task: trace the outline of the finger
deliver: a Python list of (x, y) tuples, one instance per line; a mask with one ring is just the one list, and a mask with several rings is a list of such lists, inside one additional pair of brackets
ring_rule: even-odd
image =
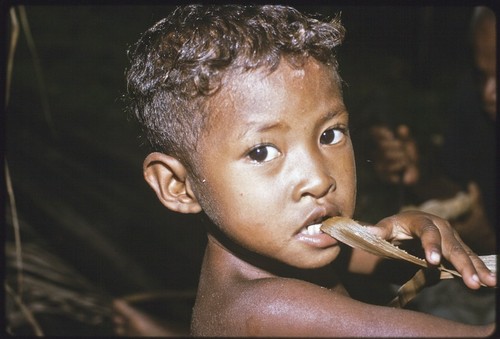
[(405, 212), (401, 214), (389, 216), (381, 220), (375, 225), (365, 225), (369, 232), (377, 236), (390, 242), (397, 241), (413, 239), (413, 236), (407, 227), (406, 228), (405, 221), (403, 220)]
[(381, 178), (386, 181), (390, 183), (396, 184), (399, 183), (400, 179), (400, 175), (401, 171), (390, 171), (384, 168), (379, 167), (375, 169), (377, 170), (376, 171)]
[[(475, 266), (470, 256), (474, 253), (462, 242), (456, 233), (448, 225), (444, 225), (445, 221), (429, 218), (425, 218), (422, 225), (420, 236), (428, 263), (432, 265), (438, 265), (441, 259), (441, 254), (445, 256), (461, 275), (465, 284), (472, 289), (478, 289), (480, 286), (480, 279)], [(441, 249), (441, 243), (446, 245)]]
[(379, 166), (384, 167), (407, 166), (409, 165), (408, 159), (405, 155), (401, 150), (387, 150), (385, 151), (380, 151), (375, 154), (376, 162)]
[(394, 142), (395, 141), (386, 141), (388, 142), (379, 143), (377, 147), (378, 147), (374, 154), (379, 160), (386, 161), (398, 161), (402, 162), (406, 164), (411, 163), (411, 159), (408, 156), (403, 144), (398, 141)]
[(415, 166), (408, 166), (406, 170), (403, 177), (403, 181), (406, 185), (410, 185), (414, 184), (418, 181), (419, 177), (419, 171), (417, 167)]
[(475, 254), (473, 254), (472, 256), (471, 254), (471, 259), (477, 271), (480, 282), (488, 286), (494, 287), (497, 283), (496, 274), (488, 269), (482, 260)]
[(392, 224), (388, 222), (384, 221), (387, 219), (383, 219), (376, 224), (378, 225), (364, 225), (367, 231), (379, 238), (389, 241), (391, 240), (392, 228)]
[(470, 289), (479, 289), (482, 283), (488, 286), (496, 286), (496, 275), (489, 270), (484, 263), (462, 240), (456, 231), (450, 227), (448, 221), (441, 219), (435, 219), (435, 223), (440, 232), (444, 246), (442, 249), (442, 253), (462, 276), (464, 282)]
[(443, 234), (438, 227), (431, 218), (427, 217), (421, 217), (416, 222), (420, 223), (421, 227), (413, 227), (418, 230), (416, 235), (421, 239), (421, 243), (425, 253), (425, 257), (427, 262), (431, 265), (435, 266), (440, 264), (442, 256), (442, 250), (441, 246)]
[(480, 197), (480, 190), (478, 186), (475, 182), (470, 182), (468, 185), (468, 191), (470, 198), (474, 201), (479, 201)]
[[(471, 258), (475, 255), (471, 249), (459, 238), (458, 234), (452, 230), (454, 234), (450, 241), (446, 242), (446, 246), (442, 248), (445, 256), (455, 268), (462, 276), (464, 282), (469, 288), (474, 289), (480, 288), (480, 279), (475, 266), (482, 267), (476, 259), (475, 263)], [(488, 271), (486, 267), (484, 267), (480, 270), (483, 277), (484, 277), (484, 270)]]
[(405, 159), (394, 159), (394, 160), (386, 163), (385, 166), (388, 170), (395, 172), (401, 172), (406, 166), (407, 168), (407, 163), (403, 160)]
[(408, 126), (403, 124), (404, 125), (399, 125), (397, 129), (397, 134), (398, 138), (402, 140), (406, 140), (410, 139), (410, 131)]
[(394, 159), (398, 160), (402, 159), (406, 161), (408, 157), (407, 156), (401, 145), (396, 143), (391, 143), (381, 147), (379, 151), (376, 154), (383, 158), (387, 159), (385, 160)]
[(415, 141), (411, 135), (409, 128), (405, 125), (400, 125), (397, 130), (397, 135), (398, 139), (404, 146), (404, 150), (407, 155), (412, 162), (416, 162), (418, 157), (418, 154), (417, 145)]
[[(463, 249), (471, 261), (475, 271), (476, 277), (472, 276), (473, 281), (478, 281), (483, 284), (489, 286), (496, 286), (496, 274), (490, 271), (488, 268), (476, 253), (475, 253), (464, 243), (462, 239), (457, 238), (457, 240), (461, 245)], [(472, 286), (467, 285), (471, 288)]]
[(386, 139), (394, 139), (395, 137), (393, 132), (388, 128), (384, 126), (375, 126), (370, 128), (370, 132), (372, 136), (376, 139), (381, 139), (379, 140)]
[(399, 172), (395, 172), (397, 173), (381, 173), (380, 175), (383, 180), (388, 183), (393, 184), (398, 184), (400, 181), (400, 177)]
[(400, 145), (391, 145), (389, 146), (381, 146), (378, 150), (373, 153), (376, 158), (382, 162), (394, 161), (398, 161), (405, 160), (406, 162), (407, 157), (404, 151)]

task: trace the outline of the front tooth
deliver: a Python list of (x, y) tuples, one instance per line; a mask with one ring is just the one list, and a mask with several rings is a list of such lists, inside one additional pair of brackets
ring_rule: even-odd
[(313, 225), (311, 225), (307, 227), (308, 236), (309, 235), (314, 235), (314, 232)]
[(321, 233), (321, 229), (319, 228), (321, 228), (321, 224), (316, 224), (315, 226), (315, 230), (316, 234), (320, 234)]
[(320, 230), (321, 224), (314, 224), (307, 227), (307, 231), (308, 235), (315, 235), (320, 233)]

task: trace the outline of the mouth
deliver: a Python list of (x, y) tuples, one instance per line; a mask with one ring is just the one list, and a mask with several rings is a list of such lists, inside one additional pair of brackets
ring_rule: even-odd
[(302, 227), (304, 228), (300, 229), (299, 234), (308, 235), (312, 235), (310, 236), (317, 235), (324, 233), (320, 230), (323, 221), (329, 218), (328, 216), (327, 216), (316, 219), (312, 224)]
[(321, 209), (317, 210), (307, 219), (302, 228), (298, 231), (296, 235), (296, 239), (305, 244), (312, 247), (320, 249), (324, 249), (329, 248), (338, 244), (336, 239), (335, 239), (328, 234), (321, 231), (322, 223), (333, 215), (335, 216), (339, 215), (338, 211), (328, 211), (322, 207)]

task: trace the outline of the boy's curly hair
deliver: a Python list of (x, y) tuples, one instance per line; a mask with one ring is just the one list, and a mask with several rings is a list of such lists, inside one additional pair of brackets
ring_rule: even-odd
[(131, 66), (127, 73), (128, 106), (140, 122), (149, 141), (154, 150), (166, 153), (179, 159), (191, 170), (197, 169), (194, 156), (199, 135), (208, 114), (206, 110), (207, 99), (219, 89), (224, 76), (230, 72), (244, 72), (261, 69), (271, 72), (277, 68), (282, 57), (293, 65), (299, 65), (306, 57), (310, 56), (331, 67), (337, 73), (337, 63), (333, 49), (343, 41), (344, 29), (338, 17), (329, 22), (324, 22), (302, 14), (293, 8), (282, 6), (240, 6), (236, 5), (214, 6), (191, 5), (179, 8), (145, 32), (129, 52)]

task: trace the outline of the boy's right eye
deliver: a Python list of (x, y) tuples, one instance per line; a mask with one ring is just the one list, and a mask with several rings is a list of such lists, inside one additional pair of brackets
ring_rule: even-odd
[(276, 158), (280, 155), (280, 153), (274, 146), (268, 145), (262, 145), (254, 148), (249, 152), (247, 156), (250, 158), (252, 162), (261, 163), (266, 162), (272, 160)]

